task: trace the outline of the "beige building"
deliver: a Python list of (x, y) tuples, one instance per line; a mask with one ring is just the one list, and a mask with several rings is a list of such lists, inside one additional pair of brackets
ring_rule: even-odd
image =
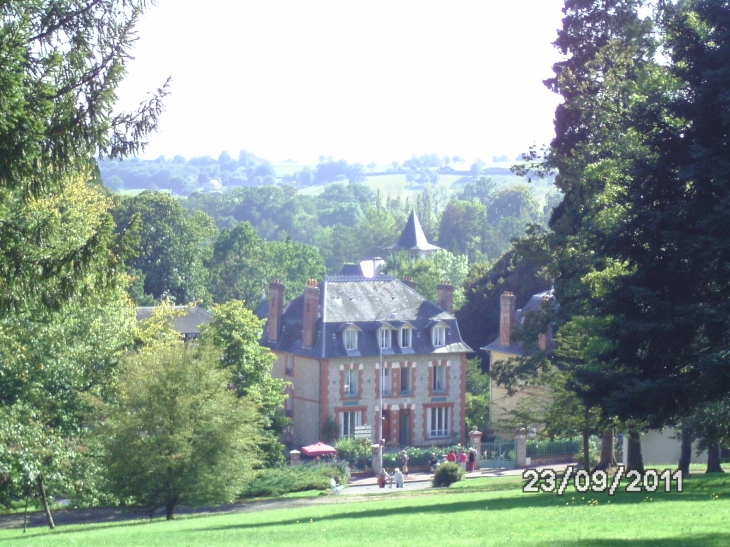
[(446, 284), (438, 285), (440, 307), (427, 300), (407, 284), (389, 277), (332, 276), (319, 283), (311, 279), (303, 294), (285, 303), (283, 285), (277, 282), (270, 283), (267, 310), (258, 312), (267, 318), (261, 344), (272, 349), (277, 358), (271, 375), (291, 382), (285, 409), (293, 424), (285, 433), (284, 441), (292, 448), (319, 442), (322, 426), (329, 420), (334, 420), (340, 437), (354, 436), (356, 427), (361, 431), (369, 426), (373, 443), (379, 438), (386, 444), (409, 446), (445, 445), (465, 441), (466, 353), (472, 351), (461, 339), (452, 304), (453, 287)]
[[(524, 355), (524, 342), (514, 340), (513, 331), (515, 327), (524, 323), (526, 314), (540, 311), (545, 304), (554, 305), (554, 299), (552, 291), (547, 291), (532, 296), (523, 309), (516, 309), (516, 296), (509, 292), (503, 293), (500, 298), (500, 332), (498, 337), (491, 343), (481, 349), (489, 353), (492, 367), (495, 363)], [(505, 424), (509, 423), (511, 414), (526, 397), (549, 399), (550, 393), (548, 389), (537, 386), (524, 386), (511, 396), (505, 387), (498, 385), (493, 379), (491, 383), (490, 412), (490, 424), (493, 430), (502, 436), (511, 436), (515, 431), (507, 431)], [(549, 350), (552, 345), (552, 337), (550, 329), (545, 333), (541, 334), (537, 345), (543, 350)]]

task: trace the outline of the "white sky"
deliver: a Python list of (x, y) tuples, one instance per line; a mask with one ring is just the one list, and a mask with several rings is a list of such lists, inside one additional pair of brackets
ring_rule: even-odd
[(366, 164), (372, 161), (384, 164), (427, 153), (491, 161), (492, 156), (506, 154), (512, 158), (532, 144), (549, 143), (553, 132), (552, 118), (559, 98), (543, 87), (542, 80), (552, 75), (551, 66), (559, 57), (551, 44), (561, 23), (562, 0), (367, 0), (160, 0), (143, 16), (127, 79), (118, 92), (121, 106), (127, 108), (145, 99), (145, 93), (160, 86), (168, 76), (172, 76), (172, 94), (165, 100), (166, 110), (143, 158), (218, 155), (225, 149), (235, 158), (242, 148), (275, 163), (288, 159), (314, 164), (320, 155)]

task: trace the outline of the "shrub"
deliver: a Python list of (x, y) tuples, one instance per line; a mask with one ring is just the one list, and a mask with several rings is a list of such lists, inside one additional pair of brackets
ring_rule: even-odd
[(465, 474), (463, 469), (456, 463), (450, 462), (445, 462), (437, 467), (432, 483), (433, 487), (447, 487), (454, 483), (463, 479)]
[(328, 490), (331, 486), (331, 478), (335, 479), (338, 484), (346, 483), (349, 477), (347, 465), (342, 464), (309, 464), (293, 467), (283, 467), (261, 470), (241, 494), (243, 498), (260, 497), (277, 497), (292, 492), (298, 492), (312, 490)]

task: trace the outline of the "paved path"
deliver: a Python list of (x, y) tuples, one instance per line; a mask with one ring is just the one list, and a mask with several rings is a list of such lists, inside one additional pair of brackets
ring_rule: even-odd
[[(374, 476), (353, 475), (347, 487), (343, 489), (341, 495), (330, 495), (318, 497), (296, 498), (285, 498), (250, 502), (246, 501), (216, 507), (200, 508), (190, 508), (182, 507), (176, 508), (176, 514), (213, 514), (246, 512), (275, 509), (300, 507), (318, 504), (345, 503), (372, 500), (374, 494), (386, 495), (399, 492), (426, 489), (431, 487), (432, 473), (410, 473), (405, 479), (404, 489), (399, 489), (387, 487), (383, 489), (378, 487)], [(149, 519), (149, 512), (139, 508), (91, 508), (87, 509), (71, 509), (54, 511), (53, 516), (57, 526), (73, 524), (107, 523)], [(521, 475), (523, 469), (485, 469), (467, 473), (466, 479)], [(0, 529), (23, 528), (23, 513), (0, 515)], [(29, 513), (28, 527), (46, 526), (45, 514), (41, 511)], [(548, 466), (559, 472), (564, 470), (565, 465)], [(154, 513), (155, 518), (165, 517), (162, 509)]]

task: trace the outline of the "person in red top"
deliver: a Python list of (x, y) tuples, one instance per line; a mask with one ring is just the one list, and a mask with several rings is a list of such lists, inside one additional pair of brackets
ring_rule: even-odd
[(467, 457), (466, 453), (461, 449), (459, 451), (458, 458), (459, 464), (461, 468), (465, 471), (466, 471), (466, 467)]
[(457, 460), (457, 458), (455, 453), (452, 449), (448, 454), (446, 459), (447, 459), (448, 462), (456, 462)]

